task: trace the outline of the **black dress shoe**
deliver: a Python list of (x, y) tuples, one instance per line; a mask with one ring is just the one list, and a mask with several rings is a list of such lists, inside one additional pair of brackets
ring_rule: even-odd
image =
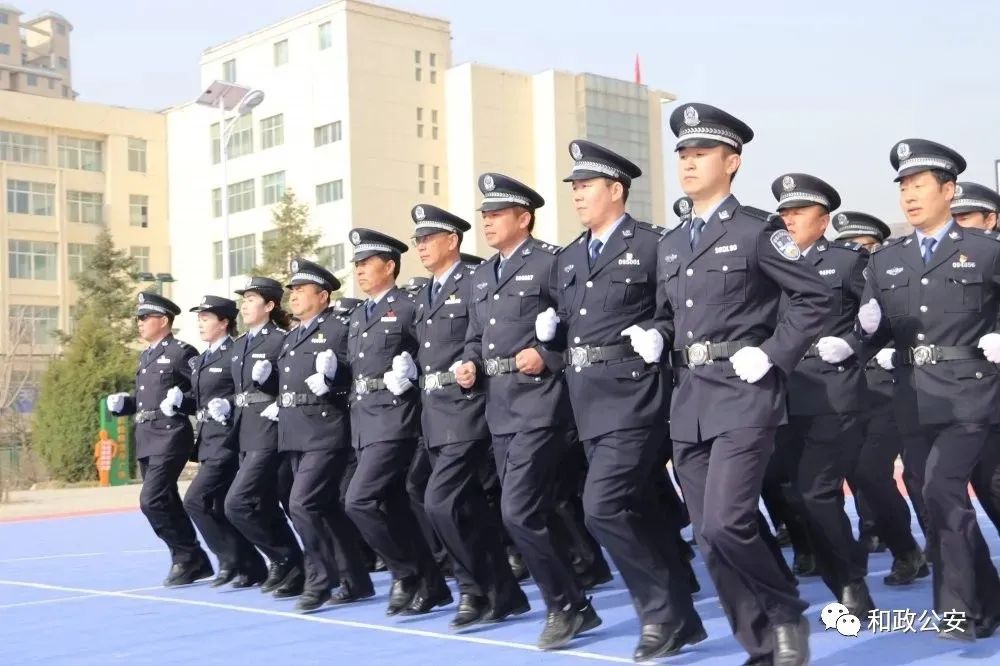
[(163, 582), (164, 587), (173, 587), (191, 584), (199, 580), (212, 576), (214, 572), (211, 564), (206, 556), (202, 556), (201, 560), (192, 564), (176, 564), (172, 565), (167, 577)]
[(596, 560), (591, 566), (578, 575), (578, 579), (581, 589), (586, 591), (608, 583), (614, 579), (606, 560), (602, 557)]
[(798, 622), (776, 625), (774, 629), (775, 648), (772, 659), (774, 666), (803, 666), (809, 663), (810, 656), (809, 645), (809, 627), (808, 622), (803, 616)]
[(769, 655), (761, 656), (749, 658), (744, 662), (743, 666), (773, 666), (773, 658)]
[(520, 587), (516, 587), (514, 591), (505, 595), (498, 601), (491, 603), (484, 614), (482, 621), (485, 623), (496, 623), (502, 621), (508, 617), (514, 615), (522, 615), (530, 610), (530, 606), (526, 596)]
[(302, 593), (295, 606), (296, 611), (302, 613), (309, 613), (318, 609), (331, 599), (331, 594), (329, 590), (316, 591), (308, 590)]
[(234, 568), (220, 568), (217, 574), (210, 584), (210, 587), (215, 588), (220, 587), (229, 583), (237, 577), (238, 571)]
[(602, 622), (589, 600), (575, 607), (571, 606), (567, 608), (548, 612), (544, 629), (538, 640), (538, 647), (543, 650), (553, 650), (563, 648), (576, 636), (599, 626)]
[(639, 662), (676, 654), (686, 645), (693, 645), (706, 639), (707, 634), (699, 617), (696, 613), (678, 628), (671, 624), (650, 624), (642, 626), (640, 640), (634, 652), (633, 657), (635, 661)]
[(912, 551), (894, 559), (890, 574), (883, 578), (884, 584), (888, 586), (900, 586), (912, 584), (919, 578), (927, 577), (930, 573), (923, 551), (918, 548)]
[(869, 617), (869, 612), (876, 608), (864, 578), (849, 584), (842, 589), (840, 596), (840, 602), (847, 607), (849, 613), (864, 621)]
[(240, 568), (241, 570), (239, 574), (233, 581), (232, 586), (235, 589), (243, 589), (255, 586), (264, 582), (268, 575), (268, 570), (262, 559)]
[(386, 610), (386, 615), (393, 616), (398, 614), (410, 605), (417, 591), (418, 584), (415, 579), (399, 579), (393, 581), (390, 593), (389, 603)]
[(300, 595), (304, 592), (305, 576), (301, 567), (295, 565), (288, 573), (280, 585), (274, 590), (273, 594), (274, 598), (292, 598)]
[(517, 582), (521, 582), (529, 578), (530, 574), (526, 565), (523, 560), (522, 556), (518, 553), (512, 553), (508, 555), (508, 562), (515, 579)]
[(374, 588), (370, 586), (361, 590), (355, 590), (353, 586), (347, 581), (341, 581), (339, 588), (332, 594), (329, 603), (332, 605), (342, 605), (373, 597), (375, 593)]
[(485, 597), (477, 596), (469, 594), (461, 594), (459, 600), (457, 612), (449, 624), (450, 628), (455, 629), (459, 629), (479, 623), (484, 617), (489, 607), (489, 600)]
[(937, 632), (937, 636), (943, 639), (969, 643), (977, 641), (978, 633), (977, 623), (967, 618), (965, 618), (953, 623)]
[(812, 577), (820, 575), (816, 564), (815, 557), (810, 553), (797, 553), (794, 558), (792, 572), (796, 577)]
[(422, 590), (418, 590), (411, 600), (410, 604), (400, 612), (401, 615), (408, 616), (419, 615), (428, 613), (434, 608), (451, 604), (454, 600), (451, 591), (445, 586), (445, 587), (426, 593)]
[(974, 622), (974, 632), (977, 639), (983, 639), (992, 637), (1000, 625), (1000, 617), (996, 616), (988, 616)]
[(268, 593), (272, 592), (282, 585), (289, 576), (297, 567), (296, 563), (291, 561), (271, 561), (267, 575), (261, 586), (261, 593)]
[(389, 570), (386, 563), (381, 556), (377, 556), (372, 567), (372, 572), (381, 572)]

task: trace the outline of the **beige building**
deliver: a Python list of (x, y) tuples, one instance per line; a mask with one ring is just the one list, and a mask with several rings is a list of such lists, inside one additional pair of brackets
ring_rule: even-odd
[(167, 225), (166, 120), (162, 114), (60, 99), (51, 99), (0, 90), (0, 179), (3, 202), (0, 206), (0, 243), (5, 251), (0, 254), (0, 310), (7, 325), (0, 327), (0, 353), (33, 357), (32, 369), (41, 369), (47, 357), (57, 350), (50, 333), (56, 329), (71, 330), (77, 294), (74, 277), (85, 261), (102, 226), (111, 230), (116, 246), (130, 251), (142, 271), (169, 272), (170, 254)]
[(13, 91), (48, 97), (75, 99), (76, 95), (72, 88), (70, 54), (70, 33), (73, 28), (69, 21), (55, 12), (48, 12), (31, 19), (24, 18), (19, 10), (12, 5), (0, 3), (0, 90)]
[[(490, 169), (505, 172), (536, 187), (549, 203), (539, 211), (537, 234), (551, 242), (566, 243), (579, 233), (568, 184), (560, 182), (572, 167), (567, 145), (573, 138), (590, 138), (628, 155), (642, 167), (645, 176), (634, 184), (628, 205), (637, 217), (659, 224), (667, 223), (662, 159), (661, 104), (673, 97), (634, 83), (590, 75), (548, 71), (532, 75), (472, 64), (452, 65), (450, 24), (445, 20), (353, 0), (337, 0), (204, 51), (200, 62), (203, 88), (218, 79), (265, 91), (265, 101), (233, 125), (227, 163), (231, 285), (223, 285), (219, 111), (190, 103), (168, 110), (171, 236), (174, 246), (174, 293), (184, 308), (207, 293), (226, 294), (242, 285), (244, 272), (260, 260), (263, 236), (271, 229), (271, 208), (287, 187), (311, 208), (311, 223), (322, 232), (320, 260), (343, 277), (346, 293), (353, 294), (348, 233), (352, 226), (372, 227), (406, 240), (412, 232), (410, 209), (420, 201), (442, 206), (475, 223), (478, 218), (477, 175)], [(477, 233), (467, 238), (462, 249), (488, 256), (492, 253)], [(412, 252), (403, 258), (403, 277), (424, 272)], [(195, 319), (181, 317), (182, 334), (195, 341)]]

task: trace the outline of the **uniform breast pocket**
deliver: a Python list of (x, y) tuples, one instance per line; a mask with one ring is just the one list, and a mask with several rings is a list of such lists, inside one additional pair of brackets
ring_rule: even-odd
[(981, 310), (983, 294), (983, 281), (981, 275), (970, 275), (954, 274), (947, 277), (946, 283), (947, 295), (944, 303), (946, 312), (977, 312)]
[(605, 311), (615, 312), (636, 311), (652, 304), (654, 284), (645, 272), (620, 270), (622, 271), (614, 271), (611, 275), (605, 302)]
[(840, 276), (824, 276), (824, 280), (832, 295), (832, 299), (830, 311), (833, 314), (839, 315), (844, 313), (845, 302), (844, 301), (844, 286)]
[(390, 325), (383, 325), (375, 330), (379, 331), (379, 336), (382, 340), (382, 347), (388, 349), (394, 349), (400, 347), (402, 340), (402, 328), (397, 322)]
[(468, 327), (468, 313), (465, 307), (459, 306), (444, 306), (438, 316), (438, 320), (444, 324), (444, 329), (448, 340), (464, 340), (467, 327)]
[(745, 257), (732, 256), (722, 259), (717, 259), (706, 266), (708, 284), (708, 304), (729, 304), (742, 303), (746, 300), (747, 280), (747, 261)]
[(892, 278), (888, 285), (880, 285), (881, 297), (882, 303), (888, 316), (901, 316), (909, 314), (909, 280), (907, 276), (899, 276)]
[(514, 315), (520, 320), (534, 320), (539, 311), (540, 295), (540, 287), (536, 286), (527, 286), (514, 292), (510, 295), (509, 299), (515, 301), (516, 305), (512, 309)]

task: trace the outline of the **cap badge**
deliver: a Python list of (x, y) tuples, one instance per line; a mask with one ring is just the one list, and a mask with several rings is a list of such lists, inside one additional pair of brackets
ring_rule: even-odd
[(138, 302), (141, 304), (145, 302), (145, 298), (143, 293), (139, 293), (141, 294), (138, 294)]
[(684, 123), (688, 126), (692, 127), (696, 126), (700, 124), (700, 120), (699, 115), (697, 111), (694, 107), (690, 106), (685, 109), (684, 114)]
[(485, 191), (489, 192), (495, 190), (495, 182), (493, 176), (487, 173), (483, 178), (483, 187)]
[(836, 219), (838, 224), (844, 225), (848, 224), (849, 221), (846, 215), (842, 213), (841, 213), (839, 214), (838, 214)]
[(785, 191), (792, 191), (795, 187), (795, 183), (794, 179), (790, 176), (785, 176), (782, 180), (782, 186)]
[(245, 289), (250, 289), (253, 285), (253, 278), (248, 276), (245, 280)]
[(291, 269), (293, 273), (299, 271), (299, 264), (298, 260), (293, 260), (291, 263)]
[(425, 212), (422, 206), (417, 206), (414, 210), (414, 216), (417, 221), (422, 221), (426, 218)]
[(898, 159), (902, 160), (907, 159), (911, 155), (911, 151), (909, 146), (906, 142), (902, 142), (898, 144), (896, 152)]
[(691, 208), (691, 203), (686, 199), (682, 199), (679, 203), (679, 209), (682, 214), (686, 214), (690, 212)]
[(961, 196), (964, 194), (963, 189), (961, 185), (957, 185), (955, 191), (955, 195), (956, 197)]
[(350, 240), (353, 245), (357, 245), (361, 242), (361, 238), (360, 234), (357, 230), (353, 230), (350, 235)]
[(583, 156), (582, 151), (577, 143), (573, 142), (570, 146), (571, 157), (572, 156), (574, 160), (581, 160)]

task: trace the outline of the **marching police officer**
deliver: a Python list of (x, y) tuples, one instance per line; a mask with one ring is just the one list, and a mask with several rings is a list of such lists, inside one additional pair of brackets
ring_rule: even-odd
[[(350, 382), (350, 369), (347, 364), (347, 325), (333, 313), (329, 295), (340, 288), (339, 280), (319, 264), (299, 258), (291, 262), (292, 275), (286, 287), (291, 291), (289, 302), (292, 313), (300, 319), (300, 325), (286, 336), (275, 364), (280, 388), (278, 403), (279, 448), (290, 461), (293, 478), (290, 497), (291, 521), (302, 540), (306, 567), (305, 587), (295, 607), (302, 612), (312, 612), (327, 602), (343, 604), (374, 596), (374, 590), (360, 550), (359, 535), (340, 502), (340, 486), (352, 463), (347, 393)], [(337, 553), (338, 547), (342, 553), (339, 566)], [(330, 589), (340, 586), (335, 596)]]
[(658, 364), (660, 353), (645, 344), (645, 332), (636, 325), (651, 320), (655, 311), (657, 244), (662, 230), (631, 217), (625, 211), (630, 184), (643, 173), (634, 163), (606, 148), (585, 140), (574, 140), (568, 147), (575, 164), (565, 181), (572, 183), (574, 204), (586, 230), (560, 253), (557, 264), (560, 284), (558, 314), (548, 309), (536, 321), (538, 339), (549, 341), (558, 333), (568, 346), (566, 380), (577, 427), (590, 461), (583, 499), (587, 527), (607, 549), (625, 581), (642, 624), (641, 636), (633, 656), (640, 661), (672, 654), (707, 637), (692, 601), (688, 576), (680, 558), (675, 535), (669, 533), (649, 492), (654, 472), (662, 475), (665, 458), (661, 433), (666, 422), (670, 388), (666, 369)]
[(415, 332), (419, 345), (416, 359), (400, 354), (393, 362), (405, 367), (410, 378), (416, 373), (422, 393), (422, 428), (432, 467), (424, 499), (427, 515), (451, 556), (461, 596), (451, 627), (459, 629), (481, 621), (499, 621), (510, 614), (528, 611), (528, 601), (516, 582), (507, 561), (500, 535), (499, 519), (495, 524), (482, 482), (481, 467), (492, 463), (485, 413), (485, 393), (482, 388), (464, 389), (458, 385), (453, 371), (461, 364), (469, 318), (473, 272), (458, 254), (463, 235), (472, 227), (466, 221), (436, 206), (424, 204), (413, 207), (414, 243), (422, 265), (432, 273), (432, 282), (415, 299), (417, 306)]
[(219, 571), (211, 586), (218, 587), (233, 581), (239, 574), (262, 580), (266, 574), (266, 567), (262, 557), (250, 543), (225, 517), (224, 502), (238, 469), (238, 443), (230, 416), (234, 384), (230, 369), (229, 350), (233, 344), (232, 336), (236, 331), (237, 306), (233, 300), (209, 295), (189, 311), (198, 313), (198, 326), (202, 340), (209, 345), (205, 352), (191, 360), (191, 390), (185, 394), (179, 387), (172, 387), (160, 405), (160, 410), (170, 417), (176, 412), (196, 416), (193, 456), (200, 464), (197, 474), (185, 494), (184, 507), (208, 545), (219, 559)]
[(172, 565), (163, 585), (168, 586), (185, 585), (214, 574), (211, 563), (199, 544), (193, 525), (184, 508), (177, 486), (177, 481), (192, 452), (193, 434), (189, 419), (182, 414), (164, 414), (159, 408), (170, 388), (176, 387), (183, 393), (191, 389), (191, 373), (190, 360), (198, 355), (196, 348), (175, 338), (170, 331), (175, 317), (181, 310), (175, 303), (156, 293), (142, 292), (138, 295), (137, 322), (139, 336), (149, 345), (141, 354), (136, 376), (134, 396), (127, 393), (118, 393), (107, 396), (106, 403), (109, 411), (118, 416), (135, 414), (136, 453), (143, 479), (143, 486), (140, 493), (140, 507), (157, 536), (166, 543), (170, 551)]
[(235, 386), (231, 406), (232, 427), (239, 444), (239, 467), (225, 500), (225, 513), (230, 522), (271, 561), (265, 578), (254, 572), (241, 572), (233, 587), (243, 588), (261, 584), (261, 591), (268, 594), (282, 588), (284, 596), (298, 596), (302, 591), (304, 579), (302, 550), (279, 505), (279, 500), (287, 509), (291, 480), (283, 484), (278, 480), (283, 458), (278, 450), (278, 427), (276, 421), (267, 416), (277, 416), (278, 373), (272, 372), (283, 344), (290, 316), (281, 307), (283, 288), (278, 281), (262, 276), (252, 276), (236, 293), (241, 296), (240, 313), (247, 331), (233, 343), (229, 369)]
[(950, 208), (955, 195), (957, 177), (966, 167), (965, 159), (949, 147), (922, 139), (906, 139), (894, 145), (889, 157), (900, 189), (900, 206), (915, 231), (873, 254), (868, 268), (864, 301), (858, 313), (858, 327), (875, 349), (895, 341), (894, 375), (897, 381), (895, 399), (897, 421), (904, 440), (904, 464), (911, 467), (928, 512), (929, 555), (933, 568), (935, 610), (962, 612), (961, 631), (939, 632), (938, 637), (973, 641), (993, 634), (1000, 620), (1000, 583), (967, 494), (968, 481), (993, 428), (1000, 420), (996, 407), (1000, 394), (1000, 335), (996, 331), (1000, 305), (1000, 242), (994, 234), (955, 225)]
[(406, 244), (374, 230), (357, 228), (350, 231), (356, 280), (368, 299), (351, 314), (348, 353), (353, 377), (350, 402), (352, 442), (359, 462), (346, 496), (346, 509), (370, 546), (382, 556), (394, 577), (386, 614), (425, 614), (435, 607), (450, 604), (453, 599), (414, 517), (405, 484), (420, 433), (420, 407), (416, 373), (394, 360), (405, 353), (411, 358), (417, 353), (417, 342), (413, 334), (417, 306), (395, 283), (401, 267), (401, 254), (407, 250)]
[[(743, 146), (753, 138), (752, 128), (730, 114), (711, 105), (692, 103), (677, 107), (669, 121), (677, 140), (681, 188), (694, 200), (690, 223), (667, 232), (659, 246), (657, 328), (645, 334), (655, 346), (670, 345), (676, 387), (670, 413), (675, 465), (705, 560), (734, 634), (750, 655), (749, 664), (801, 665), (809, 662), (809, 626), (802, 614), (807, 607), (762, 537), (758, 505), (765, 469), (774, 447), (775, 430), (787, 420), (785, 381), (822, 329), (831, 301), (830, 290), (776, 215), (740, 204), (731, 193), (731, 182), (740, 166)], [(777, 317), (782, 293), (789, 298), (783, 317)]]
[[(832, 593), (855, 617), (866, 617), (874, 607), (864, 578), (867, 572), (867, 552), (854, 538), (850, 521), (844, 510), (843, 481), (855, 469), (863, 438), (863, 423), (860, 417), (865, 391), (863, 344), (854, 333), (853, 324), (864, 286), (863, 272), (868, 262), (868, 252), (851, 241), (828, 242), (824, 237), (833, 211), (840, 207), (840, 195), (831, 185), (813, 175), (787, 172), (771, 183), (779, 213), (808, 266), (812, 264), (829, 287), (834, 299), (820, 335), (788, 378), (788, 423), (777, 430), (775, 456), (790, 468), (792, 481), (801, 496), (821, 576)], [(779, 318), (788, 302), (783, 298)]]

